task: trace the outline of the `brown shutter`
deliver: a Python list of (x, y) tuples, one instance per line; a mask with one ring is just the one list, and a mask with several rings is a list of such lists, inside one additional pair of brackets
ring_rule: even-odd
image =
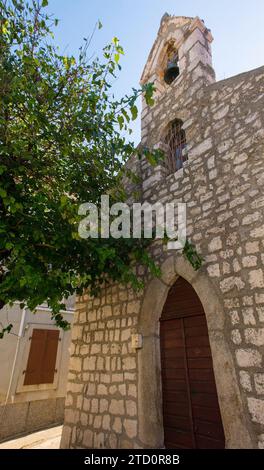
[(25, 376), (24, 385), (32, 385), (40, 383), (40, 374), (42, 359), (44, 355), (45, 346), (46, 338), (46, 330), (38, 329), (34, 329), (32, 335), (31, 340), (31, 344), (29, 354)]
[(53, 383), (54, 379), (55, 368), (58, 344), (59, 336), (59, 331), (57, 330), (34, 329), (31, 340), (31, 345), (25, 375), (24, 385), (31, 385)]
[(46, 330), (46, 338), (45, 351), (42, 363), (40, 378), (40, 383), (53, 383), (54, 379), (56, 361), (58, 345), (59, 337), (59, 330)]

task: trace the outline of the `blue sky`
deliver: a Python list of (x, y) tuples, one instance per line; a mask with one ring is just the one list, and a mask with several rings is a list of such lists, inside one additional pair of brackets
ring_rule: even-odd
[[(122, 61), (122, 70), (119, 77), (114, 86), (118, 95), (128, 94), (132, 87), (137, 87), (145, 63), (149, 52), (157, 33), (161, 17), (166, 12), (178, 16), (199, 16), (204, 19), (207, 27), (211, 29), (214, 37), (213, 50), (213, 62), (218, 80), (264, 65), (264, 0), (258, 0), (138, 0), (49, 0), (49, 11), (54, 14), (61, 21), (56, 29), (56, 41), (65, 52), (76, 54), (84, 38), (90, 35), (97, 20), (101, 20), (103, 24), (103, 29), (97, 32), (90, 47), (92, 53), (98, 54), (103, 46), (111, 40), (113, 36), (117, 36), (125, 50), (125, 56)], [(137, 144), (140, 139), (140, 124), (139, 119), (133, 126), (133, 138)]]

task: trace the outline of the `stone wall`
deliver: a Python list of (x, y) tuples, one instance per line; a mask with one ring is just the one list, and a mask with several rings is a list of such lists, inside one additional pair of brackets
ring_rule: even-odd
[[(137, 437), (137, 357), (136, 352), (132, 351), (130, 340), (132, 330), (136, 328), (138, 315), (140, 308), (140, 301), (133, 290), (116, 286), (105, 289), (101, 299), (90, 299), (85, 295), (79, 299), (79, 307), (73, 332), (72, 341), (72, 354), (70, 362), (68, 392), (66, 402), (65, 420), (68, 426), (64, 428), (64, 436), (73, 430), (72, 439), (73, 445), (89, 447), (125, 447), (130, 445), (129, 441)], [(78, 427), (74, 426), (77, 422), (79, 423)]]
[(63, 423), (64, 415), (64, 408), (65, 400), (63, 396), (59, 398), (22, 402), (0, 406), (0, 419), (1, 423), (0, 432), (0, 442), (14, 438), (20, 435), (31, 433), (38, 430), (49, 427), (61, 424)]
[[(145, 290), (136, 294), (131, 288), (114, 285), (103, 290), (100, 298), (92, 299), (85, 295), (79, 299), (73, 332), (72, 350), (62, 447), (163, 447), (158, 321), (169, 287), (179, 274), (188, 280), (196, 290), (204, 307), (207, 319), (219, 400), (226, 437), (226, 447), (264, 448), (264, 383), (263, 364), (264, 342), (264, 229), (263, 218), (264, 196), (264, 67), (215, 84), (210, 62), (207, 33), (200, 24), (181, 45), (182, 60), (185, 65), (180, 77), (158, 97), (154, 108), (143, 107), (142, 122), (142, 143), (151, 146), (162, 146), (162, 139), (169, 123), (177, 118), (183, 119), (188, 145), (188, 161), (181, 170), (168, 176), (164, 165), (153, 168), (145, 161), (141, 162), (142, 200), (152, 203), (178, 201), (187, 203), (188, 239), (192, 241), (205, 260), (203, 266), (197, 276), (183, 258), (181, 253), (170, 253), (160, 241), (152, 245), (152, 254), (162, 268), (162, 280), (151, 280), (141, 267), (137, 266), (137, 274), (145, 280)], [(143, 349), (139, 351), (131, 349), (131, 336), (134, 332), (143, 333)]]

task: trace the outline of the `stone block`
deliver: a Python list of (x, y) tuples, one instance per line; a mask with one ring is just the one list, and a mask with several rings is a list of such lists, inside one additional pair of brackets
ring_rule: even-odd
[(240, 382), (242, 386), (245, 391), (250, 392), (252, 391), (252, 387), (251, 383), (250, 374), (248, 372), (244, 371), (240, 371)]
[(264, 274), (262, 269), (257, 269), (259, 270), (253, 270), (249, 272), (249, 282), (252, 288), (263, 288), (264, 286)]
[(255, 374), (254, 377), (255, 387), (258, 394), (263, 395), (264, 395), (264, 374), (262, 373), (258, 374)]
[(112, 399), (110, 403), (109, 412), (114, 415), (124, 415), (125, 411), (124, 404), (124, 400), (120, 400)]
[(135, 438), (137, 435), (137, 422), (136, 420), (126, 419), (124, 421), (124, 429), (128, 437), (131, 439)]
[(264, 328), (256, 329), (250, 328), (252, 329), (246, 329), (245, 332), (245, 338), (247, 343), (252, 344), (256, 346), (263, 346), (264, 344)]
[(252, 397), (248, 398), (248, 405), (250, 413), (252, 417), (252, 420), (257, 423), (260, 424), (264, 425), (264, 400), (256, 399)]
[(256, 350), (250, 349), (240, 349), (236, 351), (236, 356), (237, 362), (239, 367), (261, 367), (262, 363), (262, 357), (260, 353)]
[(137, 407), (136, 402), (131, 400), (127, 400), (126, 403), (126, 411), (127, 415), (132, 417), (136, 416), (137, 412)]

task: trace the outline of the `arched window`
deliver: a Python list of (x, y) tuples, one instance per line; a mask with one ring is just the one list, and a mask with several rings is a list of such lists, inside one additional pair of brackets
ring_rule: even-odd
[(178, 52), (175, 48), (173, 44), (169, 44), (167, 50), (165, 62), (164, 76), (164, 80), (167, 85), (171, 85), (174, 81), (179, 75), (180, 74), (179, 63)]
[(170, 174), (171, 173), (175, 172), (182, 168), (184, 163), (188, 160), (187, 150), (186, 135), (184, 129), (182, 128), (183, 124), (182, 120), (176, 119), (170, 124), (168, 132), (165, 138), (165, 141), (167, 149), (167, 166)]

